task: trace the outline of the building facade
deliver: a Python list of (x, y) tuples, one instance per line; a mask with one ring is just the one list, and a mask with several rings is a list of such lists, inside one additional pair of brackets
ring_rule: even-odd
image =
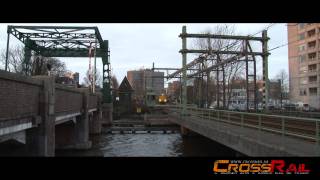
[(170, 96), (176, 96), (174, 95), (178, 94), (180, 93), (176, 93), (180, 91), (181, 84), (180, 81), (174, 81), (169, 83), (168, 82), (167, 94)]
[(311, 107), (318, 109), (320, 109), (320, 87), (319, 83), (320, 75), (320, 64), (319, 66), (320, 58), (320, 35), (320, 23), (289, 23), (287, 27), (288, 27), (288, 40), (289, 74), (289, 88), (290, 92), (289, 97), (291, 102), (298, 103), (303, 103), (307, 104)]
[(151, 70), (147, 69), (141, 69), (143, 70), (139, 70), (127, 71), (127, 77), (129, 82), (134, 90), (133, 97), (137, 99), (143, 99), (145, 96), (148, 89), (148, 91), (152, 90), (152, 92), (156, 95), (160, 95), (165, 92), (164, 91), (164, 72), (155, 72)]

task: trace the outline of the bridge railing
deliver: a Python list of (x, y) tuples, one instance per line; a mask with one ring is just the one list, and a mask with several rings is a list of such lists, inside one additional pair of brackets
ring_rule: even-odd
[[(92, 94), (85, 88), (75, 88), (67, 87), (63, 85), (54, 83), (54, 79), (47, 76), (40, 76), (30, 77), (19, 75), (21, 74), (7, 72), (0, 70), (0, 127), (10, 126), (14, 123), (18, 124), (24, 122), (31, 122), (38, 123), (39, 117), (45, 115), (45, 106), (50, 106), (50, 115), (53, 116), (61, 118), (71, 114), (80, 114), (87, 110), (96, 111), (100, 108), (100, 102), (102, 97), (100, 93)], [(50, 89), (50, 92), (47, 90)]]
[(55, 84), (55, 113), (59, 114), (60, 113), (69, 113), (80, 112), (82, 108), (83, 101), (82, 97), (83, 95), (81, 92), (81, 91), (71, 88), (65, 87), (64, 86), (59, 84)]
[(42, 82), (29, 78), (12, 73), (10, 73), (0, 70), (0, 123), (7, 120), (18, 119), (22, 119), (24, 118), (31, 119), (39, 114), (40, 105), (39, 107), (40, 96), (43, 86)]
[(244, 127), (257, 129), (259, 131), (266, 131), (279, 134), (283, 136), (289, 136), (302, 139), (319, 144), (320, 138), (319, 129), (320, 119), (311, 118), (295, 117), (286, 116), (255, 113), (242, 112), (210, 109), (197, 108), (187, 107), (187, 112), (183, 115), (181, 106), (170, 107), (172, 112), (175, 112), (180, 118), (189, 117), (195, 120), (206, 120), (225, 123), (239, 126), (240, 127)]

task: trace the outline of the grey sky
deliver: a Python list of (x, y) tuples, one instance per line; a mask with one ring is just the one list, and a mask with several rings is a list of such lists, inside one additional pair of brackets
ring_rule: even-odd
[[(218, 24), (198, 24), (179, 24), (175, 23), (169, 24), (141, 24), (137, 23), (131, 24), (60, 24), (41, 24), (9, 24), (12, 25), (62, 25), (66, 26), (70, 25), (89, 26), (98, 26), (100, 32), (104, 40), (109, 40), (111, 55), (111, 59), (112, 73), (116, 75), (117, 78), (120, 82), (128, 70), (138, 69), (142, 67), (148, 68), (152, 68), (152, 62), (155, 62), (156, 67), (181, 67), (181, 55), (179, 51), (181, 48), (181, 40), (178, 36), (181, 32), (182, 26), (187, 25), (187, 32), (192, 33), (197, 33), (213, 27)], [(269, 77), (272, 78), (282, 69), (288, 70), (288, 50), (287, 46), (271, 51), (269, 58)], [(268, 30), (268, 36), (271, 38), (269, 42), (269, 49), (279, 45), (287, 43), (287, 30), (286, 24), (276, 24)], [(74, 72), (79, 72), (81, 81), (88, 67), (88, 58), (62, 58), (60, 59), (66, 63), (68, 69)], [(268, 26), (269, 24), (264, 23), (256, 24), (234, 24), (236, 29), (237, 34), (243, 35), (247, 35), (255, 33)], [(6, 30), (8, 24), (0, 24), (0, 48), (1, 50), (5, 49), (7, 36)], [(11, 35), (11, 47), (20, 42)], [(102, 71), (102, 64), (100, 59), (98, 58), (97, 69)], [(188, 62), (193, 60), (193, 56), (188, 56)], [(261, 63), (257, 63), (257, 68), (261, 67)], [(188, 47), (191, 47), (191, 42), (190, 42)], [(257, 36), (261, 36), (260, 32)]]

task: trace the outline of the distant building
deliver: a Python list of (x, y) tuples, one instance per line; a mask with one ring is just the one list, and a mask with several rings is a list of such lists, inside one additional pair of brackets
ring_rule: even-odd
[(138, 70), (128, 71), (127, 73), (127, 77), (129, 82), (132, 86), (133, 90), (134, 90), (133, 97), (137, 99), (143, 99), (145, 96), (148, 89), (148, 91), (152, 90), (156, 95), (161, 95), (161, 93), (164, 93), (164, 72), (155, 72), (149, 69), (141, 69), (143, 70)]
[(287, 30), (288, 28), (288, 40), (289, 74), (289, 90), (290, 94), (289, 97), (291, 102), (297, 103), (301, 102), (307, 104), (311, 107), (315, 108), (320, 109), (320, 66), (319, 62), (320, 58), (320, 35), (319, 37), (320, 29), (320, 23), (288, 23)]
[(116, 102), (118, 106), (117, 110), (118, 110), (120, 114), (128, 114), (132, 112), (132, 94), (134, 91), (129, 82), (126, 76), (121, 83), (118, 89), (119, 99), (120, 100), (116, 100)]
[(79, 74), (78, 72), (72, 73), (73, 72), (68, 72), (63, 75), (65, 76), (58, 76), (56, 79), (56, 83), (69, 85), (73, 85), (78, 86), (79, 84)]
[(173, 97), (176, 96), (178, 90), (179, 92), (180, 90), (181, 85), (180, 81), (175, 81), (168, 83), (168, 88), (167, 93), (168, 95)]
[[(228, 98), (228, 93), (226, 93), (226, 99), (229, 100), (229, 107), (232, 106), (239, 107), (244, 110), (246, 108), (247, 100), (246, 81), (244, 80), (235, 80), (233, 82), (230, 94), (230, 98)], [(271, 80), (270, 82), (269, 80), (269, 105), (278, 106), (280, 106), (281, 98), (286, 101), (286, 94), (282, 94), (282, 98), (281, 95), (281, 85), (280, 81), (275, 81)], [(262, 103), (262, 97), (263, 81), (261, 80), (257, 80), (256, 83), (256, 95), (257, 105)], [(254, 103), (254, 95), (251, 91), (249, 94), (249, 107), (253, 107)], [(249, 87), (252, 86), (252, 83), (249, 83)]]

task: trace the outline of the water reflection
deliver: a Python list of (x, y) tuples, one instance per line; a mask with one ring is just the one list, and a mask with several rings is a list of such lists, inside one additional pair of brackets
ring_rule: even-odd
[[(202, 136), (183, 137), (179, 134), (147, 134), (103, 134), (91, 137), (94, 146), (89, 150), (56, 150), (56, 156), (74, 156), (78, 157), (87, 156), (110, 157), (208, 157), (231, 156), (239, 156), (240, 154), (233, 150), (211, 140)], [(0, 156), (29, 156), (28, 152), (25, 145), (11, 141), (0, 144)]]
[(93, 143), (93, 147), (91, 150), (83, 151), (57, 151), (56, 154), (58, 156), (93, 156), (116, 157), (208, 157), (231, 156), (236, 156), (240, 154), (233, 150), (202, 136), (188, 137), (183, 137), (179, 134), (105, 134), (100, 136), (96, 136), (92, 138)]

